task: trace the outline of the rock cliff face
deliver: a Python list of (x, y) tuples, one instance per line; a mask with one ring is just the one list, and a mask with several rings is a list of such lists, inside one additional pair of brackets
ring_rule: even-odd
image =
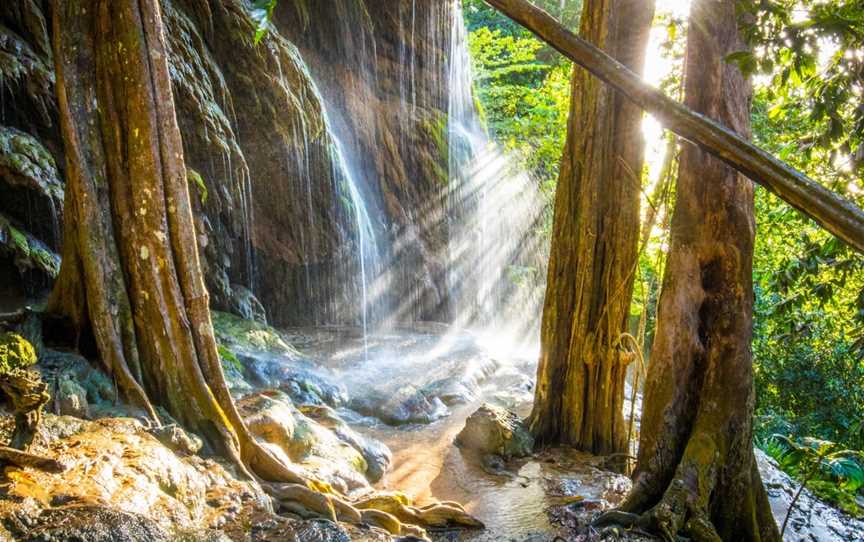
[[(359, 323), (364, 314), (371, 320), (445, 319), (448, 313), (444, 271), (447, 242), (447, 57), (454, 4), (448, 0), (284, 0), (279, 3), (274, 28), (259, 44), (253, 43), (254, 29), (245, 0), (164, 0), (162, 4), (168, 32), (171, 73), (197, 219), (198, 237), (213, 306), (248, 317), (265, 315), (275, 324)], [(0, 280), (0, 301), (9, 306), (40, 298), (47, 291), (58, 269), (62, 216), (64, 157), (57, 124), (51, 44), (50, 1), (12, 0), (0, 6)], [(364, 232), (360, 217), (368, 216), (369, 230)]]
[(449, 177), (448, 168), (447, 127), (449, 51), (454, 10), (453, 0), (324, 0), (312, 2), (281, 3), (276, 14), (277, 24), (299, 48), (321, 90), (332, 120), (333, 133), (340, 139), (371, 204), (378, 241), (388, 273), (377, 276), (373, 315), (389, 314), (394, 320), (447, 319), (448, 309), (445, 274), (448, 227), (447, 193)]
[(49, 287), (59, 268), (58, 254), (63, 193), (62, 182), (62, 155), (55, 116), (53, 63), (48, 32), (49, 23), (43, 15), (46, 3), (35, 0), (22, 0), (0, 4), (0, 312), (33, 296)]
[[(197, 194), (199, 246), (205, 257), (207, 282), (215, 306), (253, 317), (248, 291), (258, 297), (274, 321), (281, 323), (306, 323), (331, 320), (341, 291), (332, 279), (338, 270), (345, 277), (352, 270), (337, 267), (339, 262), (352, 261), (353, 244), (350, 207), (336, 167), (318, 93), (296, 48), (274, 30), (258, 45), (253, 44), (254, 28), (242, 1), (171, 0), (162, 3), (168, 26), (173, 81), (190, 180), (190, 190)], [(285, 305), (302, 307), (302, 311), (285, 312)], [(309, 299), (297, 299), (297, 291), (309, 292)], [(302, 278), (315, 276), (315, 282), (303, 283)]]

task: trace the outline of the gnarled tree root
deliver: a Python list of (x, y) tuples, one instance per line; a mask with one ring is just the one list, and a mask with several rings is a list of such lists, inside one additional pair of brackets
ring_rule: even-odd
[(592, 522), (592, 526), (599, 529), (614, 526), (619, 526), (629, 529), (634, 529), (658, 535), (666, 542), (676, 542), (679, 538), (679, 534), (694, 542), (722, 542), (707, 513), (692, 504), (697, 500), (681, 479), (676, 479), (671, 484), (664, 496), (655, 506), (640, 514), (619, 510), (612, 510), (600, 515)]
[(279, 510), (306, 518), (315, 517), (355, 524), (365, 524), (380, 528), (393, 535), (409, 535), (426, 540), (426, 528), (441, 528), (457, 526), (473, 528), (484, 528), (483, 523), (468, 514), (460, 504), (453, 502), (434, 503), (420, 507), (414, 506), (410, 498), (400, 493), (374, 493), (351, 503), (324, 486), (313, 489), (314, 481), (306, 484), (262, 482), (262, 488), (277, 501)]

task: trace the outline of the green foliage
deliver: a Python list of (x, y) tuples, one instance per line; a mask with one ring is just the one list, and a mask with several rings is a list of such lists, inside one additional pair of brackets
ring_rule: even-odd
[(253, 0), (250, 10), (250, 15), (256, 26), (254, 40), (256, 44), (260, 42), (270, 29), (273, 13), (277, 4), (277, 0)]
[[(555, 53), (545, 44), (526, 31), (506, 20), (482, 2), (470, 0), (465, 2), (465, 14), (470, 32), (469, 45), (474, 65), (478, 97), (489, 130), (494, 139), (506, 149), (516, 154), (525, 168), (541, 183), (551, 197), (557, 178), (561, 153), (566, 137), (566, 127), (569, 110), (571, 64)], [(574, 9), (579, 4), (570, 2), (568, 9)]]
[[(813, 435), (864, 450), (864, 434), (850, 430), (864, 415), (864, 267), (864, 259), (766, 191), (758, 191), (756, 203), (759, 226), (755, 252), (756, 317), (753, 349), (758, 414), (781, 416), (789, 420), (794, 435)], [(808, 141), (812, 120), (803, 105), (786, 108), (781, 115), (773, 111), (770, 92), (764, 88), (757, 90), (753, 116), (755, 137), (758, 144), (829, 187), (855, 199), (841, 173), (830, 159), (831, 150)], [(864, 201), (857, 195), (859, 205)]]
[(783, 120), (799, 120), (803, 112), (807, 120), (806, 144), (802, 150), (808, 157), (813, 149), (827, 150), (832, 160), (844, 161), (850, 172), (864, 167), (864, 148), (861, 144), (864, 136), (864, 109), (861, 105), (864, 80), (864, 7), (860, 1), (836, 0), (768, 0), (740, 4), (747, 11), (745, 33), (757, 53), (748, 57), (742, 53), (738, 58), (746, 64), (750, 71), (758, 71), (771, 80), (766, 89), (773, 117)]
[(775, 434), (765, 439), (757, 440), (757, 444), (766, 454), (775, 459), (780, 467), (821, 498), (833, 503), (848, 514), (859, 516), (864, 515), (864, 511), (857, 503), (855, 498), (857, 493), (864, 485), (864, 456), (861, 452), (843, 448), (835, 442), (809, 437), (797, 439), (781, 434)]
[(37, 357), (34, 347), (28, 341), (18, 334), (12, 333), (2, 333), (0, 336), (0, 373), (5, 374), (18, 369), (22, 369), (30, 366), (36, 363)]
[[(514, 35), (527, 35), (526, 31), (519, 25), (515, 23), (497, 10), (491, 7), (483, 0), (463, 0), (464, 11), (469, 31), (473, 31), (478, 28), (485, 27), (492, 29), (501, 29), (505, 34)], [(582, 5), (581, 0), (534, 0), (531, 2), (554, 16), (567, 28), (576, 31), (581, 13)]]

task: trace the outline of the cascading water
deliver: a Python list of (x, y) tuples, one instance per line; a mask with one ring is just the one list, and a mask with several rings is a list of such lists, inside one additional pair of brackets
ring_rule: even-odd
[(542, 296), (540, 263), (536, 254), (542, 254), (541, 237), (536, 231), (536, 224), (543, 208), (536, 183), (491, 141), (481, 122), (473, 96), (473, 78), (467, 33), (460, 0), (453, 0), (448, 79), (448, 127), (449, 169), (448, 216), (450, 233), (448, 285), (455, 310), (454, 320), (457, 325), (499, 330), (505, 329), (519, 342), (536, 334)]
[(381, 255), (378, 246), (375, 233), (365, 201), (360, 191), (359, 186), (349, 166), (340, 140), (330, 131), (333, 144), (334, 167), (339, 169), (333, 173), (346, 184), (353, 209), (358, 245), (359, 284), (361, 292), (361, 305), (360, 309), (362, 326), (364, 351), (364, 359), (368, 361), (369, 344), (368, 340), (370, 311), (369, 295), (371, 283), (371, 278), (376, 276), (380, 270)]
[[(472, 169), (476, 158), (484, 154), (489, 142), (478, 118), (472, 95), (473, 85), (470, 54), (467, 45), (467, 32), (461, 13), (461, 0), (453, 0), (453, 21), (451, 26), (450, 61), (448, 73), (448, 136), (450, 191), (448, 195), (448, 218), (451, 235), (449, 243), (451, 268), (449, 289), (456, 302), (456, 316), (463, 320), (475, 318), (488, 300), (479, 280), (475, 281), (470, 279), (488, 276), (483, 266), (485, 262), (482, 252), (486, 231), (486, 213), (482, 211), (486, 198), (486, 186), (479, 182)], [(456, 322), (464, 325), (468, 321)]]
[[(335, 266), (316, 265), (310, 274), (307, 256), (300, 260), (306, 268), (306, 298), (328, 308), (321, 324), (355, 321), (362, 325), (365, 351), (370, 328), (427, 319), (456, 322), (457, 327), (489, 327), (505, 320), (504, 310), (529, 307), (518, 319), (536, 321), (534, 306), (525, 304), (512, 279), (525, 262), (539, 208), (536, 186), (525, 175), (514, 171), (512, 162), (496, 147), (485, 132), (474, 101), (471, 62), (460, 0), (431, 3), (402, 0), (394, 8), (394, 18), (368, 25), (368, 0), (332, 0), (334, 30), (319, 34), (313, 28), (293, 38), (311, 62), (310, 78), (322, 84), (309, 99), (323, 110), (325, 146), (331, 146), (333, 215), (340, 249), (314, 255), (321, 262), (335, 261)], [(327, 223), (329, 213), (316, 197), (329, 192), (311, 188), (323, 172), (306, 172), (304, 152), (285, 150), (286, 159), (299, 163), (307, 176), (298, 186), (298, 196), (309, 212), (293, 202), (295, 212), (308, 216), (299, 239), (304, 255), (316, 252), (316, 247), (334, 247), (331, 238), (321, 237), (315, 222)], [(297, 126), (305, 147), (307, 127)]]
[[(338, 323), (356, 307), (363, 335), (364, 358), (368, 358), (368, 333), (374, 317), (373, 283), (382, 269), (382, 255), (371, 217), (369, 198), (363, 194), (369, 188), (360, 184), (366, 180), (350, 158), (339, 129), (343, 125), (337, 111), (329, 107), (315, 79), (297, 50), (291, 48), (294, 63), (302, 67), (311, 84), (311, 95), (294, 96), (283, 71), (279, 56), (275, 55), (278, 80), (290, 108), (299, 100), (302, 108), (319, 108), (323, 122), (323, 139), (328, 151), (331, 169), (329, 175), (333, 183), (334, 206), (333, 217), (348, 217), (347, 232), (356, 244), (352, 252), (357, 255), (355, 262), (343, 261), (336, 255), (336, 264), (323, 275), (314, 275), (310, 270), (310, 260), (315, 261), (320, 243), (325, 242), (316, 223), (316, 207), (314, 202), (313, 183), (319, 180), (321, 172), (313, 172), (310, 166), (310, 149), (313, 144), (313, 139), (303, 117), (292, 128), (294, 146), (285, 145), (286, 170), (290, 170), (292, 164), (296, 164), (301, 176), (300, 183), (303, 203), (297, 210), (305, 214), (306, 225), (298, 232), (301, 248), (306, 255), (303, 263), (307, 296), (313, 300), (319, 287), (328, 292), (327, 284), (337, 284), (333, 298), (319, 300), (330, 305), (329, 319), (321, 320), (315, 310), (315, 324)], [(346, 23), (353, 19), (347, 15), (355, 13), (344, 2), (338, 2), (339, 20)], [(363, 59), (372, 51), (370, 58), (374, 59), (375, 43), (368, 44), (364, 36), (362, 49), (359, 53)], [(355, 290), (359, 295), (359, 302), (351, 297)]]

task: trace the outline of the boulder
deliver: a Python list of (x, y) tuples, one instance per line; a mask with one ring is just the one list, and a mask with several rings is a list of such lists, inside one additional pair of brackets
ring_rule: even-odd
[(243, 399), (238, 405), (242, 413), (246, 413), (244, 419), (249, 430), (257, 437), (267, 442), (281, 446), (291, 442), (294, 438), (295, 428), (295, 415), (296, 409), (287, 401), (261, 393), (249, 396)]
[(301, 409), (304, 414), (331, 430), (338, 439), (351, 446), (361, 454), (365, 460), (367, 465), (365, 475), (370, 482), (375, 483), (381, 480), (392, 462), (392, 453), (386, 445), (379, 441), (365, 436), (355, 431), (345, 423), (333, 409), (325, 406), (309, 406)]
[(282, 375), (280, 381), (279, 388), (290, 396), (295, 403), (301, 405), (327, 405), (333, 407), (343, 406), (348, 400), (348, 395), (345, 387), (333, 382), (326, 377), (316, 373), (311, 370), (295, 366), (290, 368), (284, 368), (280, 371)]
[(484, 404), (466, 420), (465, 426), (456, 438), (455, 444), (463, 450), (479, 454), (482, 457), (494, 455), (507, 459), (525, 457), (532, 453), (534, 442), (533, 438), (518, 416), (512, 412), (490, 404)]
[(46, 509), (34, 517), (11, 517), (4, 522), (15, 540), (32, 541), (74, 540), (84, 542), (169, 542), (174, 539), (164, 528), (146, 516), (107, 507), (91, 505), (68, 508)]
[[(352, 432), (331, 410), (333, 419), (327, 420), (325, 425), (307, 416), (293, 405), (289, 396), (277, 390), (252, 394), (238, 402), (238, 407), (251, 432), (275, 454), (307, 470), (319, 480), (326, 482), (344, 493), (357, 489), (368, 488), (370, 479), (381, 473), (389, 463), (389, 451), (382, 451)], [(371, 475), (367, 456), (374, 460)]]
[[(75, 418), (45, 415), (43, 438), (35, 446), (35, 454), (63, 461), (67, 468), (61, 473), (48, 473), (33, 469), (6, 468), (6, 498), (0, 508), (0, 521), (7, 527), (17, 519), (26, 516), (28, 533), (44, 533), (41, 537), (31, 535), (23, 540), (83, 540), (87, 541), (118, 540), (181, 540), (175, 535), (178, 531), (217, 529), (226, 522), (235, 521), (240, 510), (249, 509), (272, 511), (270, 500), (254, 482), (238, 480), (231, 471), (218, 462), (193, 455), (179, 455), (167, 447), (136, 420), (118, 418), (88, 421)], [(49, 507), (64, 511), (45, 510)]]

